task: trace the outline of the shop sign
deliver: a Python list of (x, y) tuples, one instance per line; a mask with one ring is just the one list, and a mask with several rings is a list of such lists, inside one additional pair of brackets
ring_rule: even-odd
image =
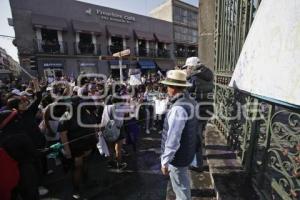
[(104, 11), (100, 9), (96, 9), (94, 10), (90, 8), (85, 11), (87, 15), (93, 15), (94, 12), (100, 19), (108, 21), (112, 21), (121, 23), (125, 23), (129, 24), (135, 22), (136, 20), (134, 16), (124, 15), (117, 13), (113, 11)]
[(64, 64), (64, 62), (62, 61), (44, 61), (42, 64), (43, 67), (46, 68), (63, 68)]
[(95, 67), (96, 65), (96, 63), (94, 62), (79, 62), (79, 66), (82, 67)]

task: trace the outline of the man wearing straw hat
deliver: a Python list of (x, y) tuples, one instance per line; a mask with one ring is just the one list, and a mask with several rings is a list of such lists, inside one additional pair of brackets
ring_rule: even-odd
[(190, 183), (188, 173), (188, 168), (194, 157), (196, 150), (196, 135), (199, 128), (199, 123), (196, 117), (196, 102), (191, 98), (185, 88), (192, 86), (187, 81), (187, 76), (185, 72), (181, 70), (172, 70), (167, 73), (167, 78), (163, 81), (161, 83), (167, 86), (167, 92), (170, 98), (171, 107), (168, 112), (164, 122), (164, 126), (162, 134), (162, 142), (161, 169), (163, 174), (170, 176), (172, 187), (176, 195), (176, 199), (185, 200), (190, 200), (191, 196)]

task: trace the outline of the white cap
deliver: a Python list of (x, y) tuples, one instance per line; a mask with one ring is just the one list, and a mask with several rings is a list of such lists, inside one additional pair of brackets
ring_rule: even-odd
[(199, 66), (201, 63), (199, 58), (197, 57), (191, 57), (187, 58), (185, 65), (181, 68), (185, 69), (187, 67), (191, 66), (192, 67)]

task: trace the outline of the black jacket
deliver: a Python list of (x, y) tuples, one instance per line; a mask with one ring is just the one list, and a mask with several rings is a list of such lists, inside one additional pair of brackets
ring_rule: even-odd
[(213, 113), (214, 109), (212, 103), (213, 103), (213, 93), (214, 85), (213, 80), (214, 82), (214, 77), (213, 73), (210, 69), (203, 65), (201, 65), (192, 73), (190, 77), (188, 77), (188, 81), (192, 84), (192, 87), (188, 88), (188, 90), (195, 98), (198, 103), (201, 103), (210, 104), (212, 105), (203, 105), (203, 106), (200, 104), (200, 116), (207, 117), (211, 117), (211, 113)]

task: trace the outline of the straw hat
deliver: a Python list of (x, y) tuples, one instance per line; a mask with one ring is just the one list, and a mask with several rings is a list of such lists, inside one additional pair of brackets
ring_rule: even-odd
[(185, 72), (181, 70), (171, 70), (167, 72), (167, 78), (163, 81), (161, 81), (162, 84), (167, 85), (183, 87), (191, 87), (192, 85), (187, 80), (187, 76)]

